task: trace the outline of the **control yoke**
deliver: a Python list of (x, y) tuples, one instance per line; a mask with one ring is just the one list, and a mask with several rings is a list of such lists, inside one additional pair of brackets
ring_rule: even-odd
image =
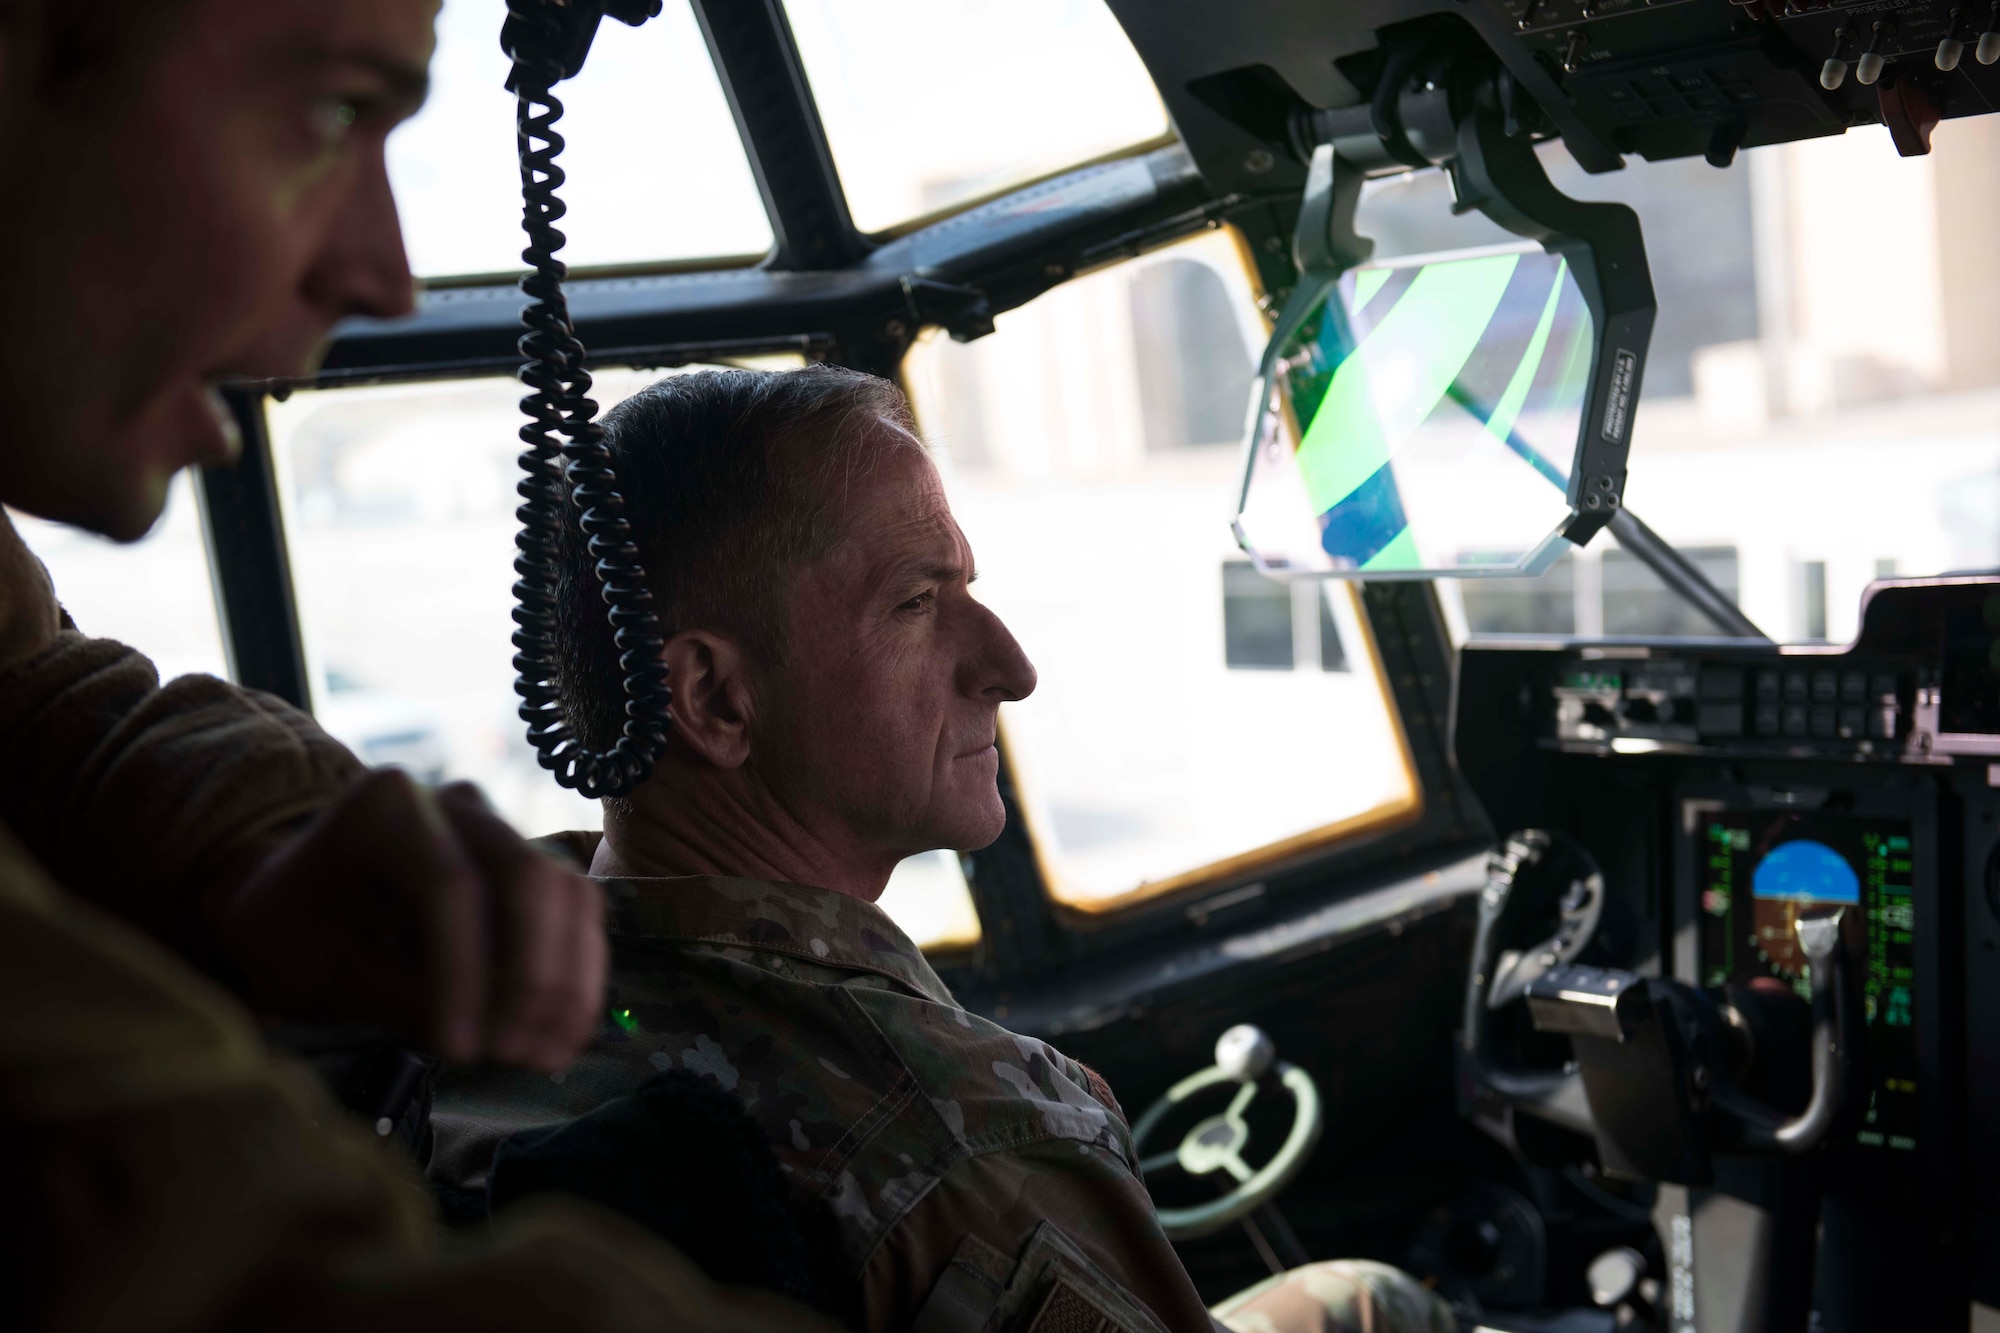
[[(1588, 856), (1565, 838), (1533, 830), (1511, 836), (1492, 859), (1480, 909), (1460, 1058), (1468, 1084), (1524, 1113), (1594, 1136), (1604, 1170), (1624, 1177), (1696, 1185), (1713, 1181), (1713, 1152), (1800, 1155), (1819, 1147), (1850, 1104), (1860, 1032), (1851, 970), (1840, 934), (1845, 908), (1821, 906), (1803, 910), (1792, 925), (1810, 971), (1812, 1017), (1810, 1092), (1803, 1109), (1791, 1115), (1764, 1102), (1744, 1087), (1796, 1051), (1756, 1049), (1754, 1017), (1685, 983), (1573, 963), (1588, 938), (1572, 927), (1582, 906), (1566, 894), (1563, 932), (1520, 957), (1532, 972), (1523, 986), (1505, 984), (1521, 975), (1522, 963), (1496, 953), (1500, 925), (1522, 871), (1560, 854)], [(1486, 1009), (1523, 992), (1534, 1030), (1569, 1037), (1574, 1058), (1562, 1071), (1514, 1071), (1497, 1066), (1488, 1050)]]
[(1730, 1071), (1745, 1064), (1741, 1023), (1731, 1023), (1726, 1007), (1692, 987), (1612, 969), (1572, 966), (1549, 971), (1529, 985), (1526, 1000), (1536, 1030), (1570, 1036), (1605, 1171), (1628, 1177), (1700, 1185), (1712, 1181), (1711, 1150), (1801, 1155), (1820, 1145), (1848, 1099), (1854, 1038), (1845, 951), (1840, 947), (1840, 923), (1845, 909), (1836, 907), (1795, 920), (1794, 929), (1810, 964), (1813, 1012), (1811, 1094), (1805, 1109), (1788, 1117), (1745, 1092)]

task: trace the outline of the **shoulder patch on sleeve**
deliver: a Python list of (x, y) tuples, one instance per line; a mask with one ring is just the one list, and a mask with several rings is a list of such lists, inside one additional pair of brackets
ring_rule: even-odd
[(1042, 1222), (1010, 1268), (1003, 1253), (977, 1237), (966, 1237), (913, 1320), (911, 1333), (1167, 1333), (1156, 1316), (1114, 1280), (1104, 1273), (1054, 1223)]

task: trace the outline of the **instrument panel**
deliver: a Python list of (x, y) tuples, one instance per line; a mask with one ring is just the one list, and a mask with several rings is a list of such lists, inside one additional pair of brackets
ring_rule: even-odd
[(1609, 644), (1580, 647), (1560, 661), (1549, 689), (1551, 727), (1541, 743), (1578, 751), (1720, 753), (1744, 756), (1928, 765), (2000, 755), (2000, 588), (1988, 579), (1876, 584), (1865, 612), (1876, 618), (1847, 649), (1749, 649), (1739, 643), (1708, 641), (1679, 650)]
[[(1880, 581), (1865, 595), (1856, 641), (1840, 648), (1719, 639), (1470, 641), (1461, 652), (1453, 752), (1495, 826), (1553, 828), (1580, 839), (1605, 868), (1605, 962), (1728, 995), (1736, 1008), (1804, 1027), (1810, 977), (1790, 927), (1806, 909), (1837, 905), (1864, 1032), (1856, 1072), (1863, 1093), (1844, 1110), (1823, 1182), (1823, 1308), (1866, 1309), (1906, 1269), (1968, 1286), (1980, 1301), (2000, 1302), (2000, 1140), (1967, 1130), (2000, 1118), (2000, 900), (2000, 574)], [(1712, 1267), (1737, 1239), (1713, 1227), (1691, 1233)], [(1804, 1050), (1802, 1030), (1781, 1039)]]
[(1735, 987), (1788, 989), (1810, 1001), (1810, 967), (1799, 949), (1793, 923), (1807, 907), (1843, 907), (1842, 938), (1860, 993), (1866, 1042), (1862, 1069), (1869, 1091), (1866, 1109), (1852, 1136), (1856, 1148), (1913, 1153), (1919, 1136), (1917, 1034), (1919, 1021), (1931, 1021), (1918, 1001), (1916, 862), (1934, 863), (1934, 848), (1918, 848), (1911, 818), (1804, 810), (1758, 801), (1746, 792), (1724, 796), (1682, 798), (1683, 832), (1692, 888), (1693, 956), (1684, 970), (1718, 997)]
[(1487, 0), (1486, 36), (1538, 65), (1586, 123), (1616, 149), (1651, 159), (1706, 154), (1725, 160), (1742, 147), (1834, 134), (1856, 125), (1886, 124), (1904, 154), (1926, 153), (1931, 130), (1940, 119), (1992, 112), (2000, 100), (2000, 14), (1989, 2), (1863, 0), (1845, 5), (1809, 0)]

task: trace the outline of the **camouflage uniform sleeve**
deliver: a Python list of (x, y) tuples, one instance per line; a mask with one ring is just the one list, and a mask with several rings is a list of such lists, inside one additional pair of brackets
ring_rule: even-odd
[(133, 648), (61, 627), (49, 633), (21, 570), (0, 559), (0, 619), (20, 628), (26, 656), (0, 651), (0, 816), (43, 864), (59, 868), (70, 891), (182, 949), (199, 948), (198, 894), (238, 881), (290, 830), (333, 800), (364, 771), (361, 763), (306, 715), (276, 698), (204, 676), (186, 676), (162, 687), (152, 663)]
[(46, 648), (65, 626), (65, 616), (58, 604), (47, 570), (26, 546), (4, 511), (0, 511), (0, 672), (34, 656)]
[(554, 1327), (586, 1333), (730, 1333), (769, 1330), (834, 1333), (818, 1316), (769, 1294), (720, 1287), (633, 1224), (572, 1201), (558, 1199), (502, 1221), (500, 1242), (440, 1260), (431, 1205), (414, 1175), (335, 1108), (301, 1068), (268, 1057), (244, 1013), (228, 996), (137, 932), (59, 892), (0, 829), (0, 1200), (0, 1323), (10, 1328), (201, 1329), (213, 1333), (371, 1329), (387, 1333), (538, 1333)]
[(1171, 1333), (1210, 1333), (1215, 1326), (1173, 1249), (1157, 1224), (1149, 1196), (1124, 1163), (1099, 1146), (1055, 1139), (1014, 1150), (973, 1156), (956, 1164), (886, 1236), (861, 1273), (865, 1330), (908, 1328), (962, 1243), (971, 1236), (1008, 1256), (1020, 1256), (1044, 1223), (1052, 1224), (1101, 1271), (1150, 1312)]

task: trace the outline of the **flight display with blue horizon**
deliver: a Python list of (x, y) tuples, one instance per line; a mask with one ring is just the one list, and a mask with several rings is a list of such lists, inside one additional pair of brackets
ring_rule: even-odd
[(1733, 986), (1768, 987), (1774, 980), (1810, 998), (1811, 968), (1797, 942), (1794, 924), (1802, 909), (1835, 904), (1847, 909), (1841, 932), (1851, 966), (1859, 980), (1866, 1034), (1866, 1071), (1871, 1093), (1855, 1140), (1860, 1147), (1908, 1151), (1916, 1145), (1915, 924), (1912, 838), (1907, 820), (1816, 813), (1737, 810), (1711, 812), (1699, 825), (1697, 910), (1700, 927), (1700, 977), (1704, 986), (1717, 993)]

